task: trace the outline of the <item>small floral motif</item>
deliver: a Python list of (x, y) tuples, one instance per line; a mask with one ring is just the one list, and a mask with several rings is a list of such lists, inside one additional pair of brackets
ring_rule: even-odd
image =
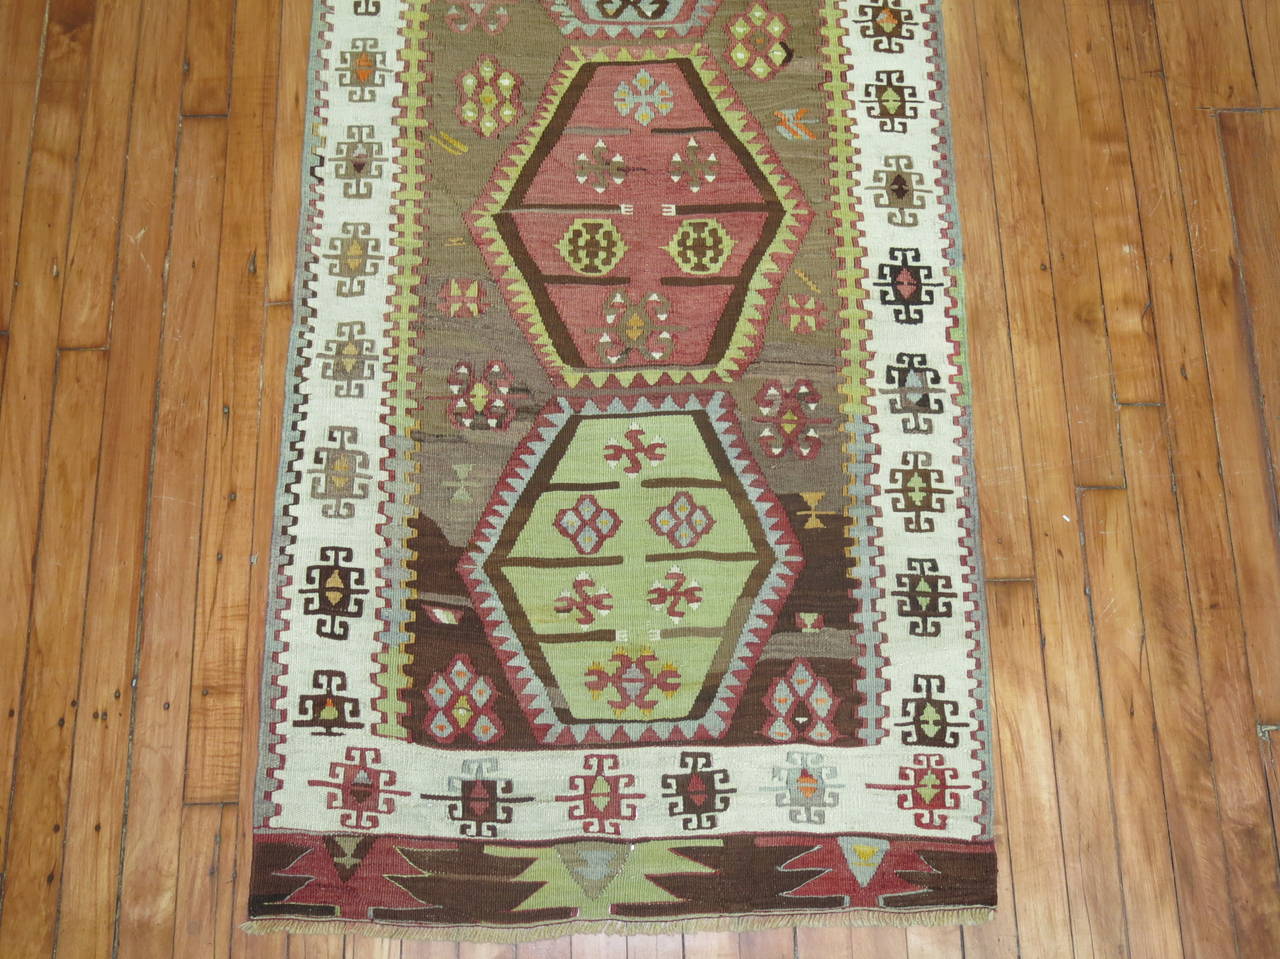
[(614, 92), (614, 105), (621, 116), (630, 117), (643, 126), (648, 126), (657, 118), (669, 114), (674, 107), (674, 92), (666, 81), (659, 81), (646, 69), (640, 69), (631, 81), (621, 81)]
[(487, 54), (481, 56), (472, 68), (461, 73), (456, 80), (459, 97), (455, 115), (461, 124), (485, 138), (495, 137), (518, 119), (523, 111), (520, 95), (522, 80), (518, 75), (504, 67), (495, 57)]
[(450, 743), (465, 734), (478, 743), (485, 744), (491, 743), (502, 737), (503, 727), (493, 708), (497, 694), (488, 680), (476, 672), (467, 655), (457, 655), (447, 671), (434, 674), (427, 688), (427, 693), (433, 712), (425, 728), (440, 743)]
[(768, 80), (791, 60), (794, 52), (786, 42), (791, 27), (785, 17), (770, 10), (764, 3), (756, 2), (744, 13), (733, 19), (727, 26), (731, 39), (728, 56), (735, 66), (761, 80)]

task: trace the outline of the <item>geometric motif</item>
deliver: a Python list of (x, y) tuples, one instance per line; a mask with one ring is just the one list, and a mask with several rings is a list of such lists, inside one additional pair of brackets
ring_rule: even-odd
[(891, 496), (891, 507), (894, 512), (906, 514), (903, 527), (907, 532), (929, 533), (935, 529), (935, 520), (927, 514), (941, 514), (946, 510), (945, 496), (955, 491), (940, 485), (944, 475), (941, 470), (931, 468), (933, 455), (924, 451), (907, 451), (902, 454), (901, 467), (889, 470), (889, 483), (896, 484), (885, 489)]
[(541, 0), (566, 37), (578, 39), (629, 39), (698, 36), (722, 0)]
[(780, 313), (780, 318), (791, 332), (802, 335), (814, 333), (824, 329), (830, 321), (824, 304), (814, 296), (802, 294), (789, 294)]
[(339, 322), (335, 328), (337, 338), (326, 341), (324, 351), (316, 354), (322, 362), (320, 373), (322, 378), (335, 382), (334, 395), (340, 398), (364, 398), (364, 383), (373, 378), (375, 357), (373, 351), (374, 341), (366, 336), (366, 326), (362, 321)]
[(913, 690), (920, 696), (902, 700), (902, 714), (908, 721), (896, 723), (900, 727), (911, 727), (901, 735), (903, 745), (942, 748), (953, 748), (959, 745), (959, 729), (968, 728), (969, 723), (955, 721), (959, 714), (959, 703), (954, 700), (944, 700), (935, 695), (945, 691), (945, 681), (941, 675), (916, 675), (913, 681)]
[(860, 24), (862, 37), (873, 39), (873, 50), (884, 53), (900, 53), (906, 48), (902, 41), (915, 39), (915, 12), (904, 8), (904, 0), (881, 0), (878, 4), (859, 4), (854, 22)]
[(363, 724), (352, 720), (360, 715), (359, 701), (352, 697), (340, 695), (347, 690), (347, 679), (345, 673), (335, 670), (316, 670), (313, 674), (312, 685), (319, 693), (305, 694), (299, 697), (298, 714), (301, 718), (292, 722), (292, 726), (317, 730), (312, 735), (325, 736), (343, 735), (337, 730), (362, 728)]
[[(537, 357), (557, 385), (621, 386), (732, 380), (755, 358), (777, 286), (812, 216), (793, 178), (785, 171), (756, 120), (742, 108), (706, 47), (617, 51), (617, 63), (598, 50), (571, 49), (553, 73), (531, 125), (507, 152), (487, 190), (468, 215), (472, 231)], [(584, 158), (611, 156), (616, 140), (626, 141), (625, 182), (612, 186), (618, 169), (605, 180), (583, 171)], [(626, 192), (622, 203), (602, 207), (597, 189)], [(672, 148), (672, 136), (678, 132), (684, 153)], [(629, 348), (618, 327), (634, 331)], [(695, 130), (696, 154), (689, 151), (690, 130)], [(695, 182), (697, 203), (688, 202)]]
[(364, 596), (370, 592), (365, 586), (365, 571), (359, 567), (344, 565), (353, 559), (354, 553), (350, 548), (329, 546), (320, 548), (318, 564), (307, 567), (305, 575), (306, 587), (298, 591), (304, 597), (303, 614), (320, 617), (315, 633), (324, 638), (346, 640), (349, 634), (349, 625), (345, 620), (359, 618), (364, 612)]
[(827, 744), (838, 738), (839, 734), (829, 721), (841, 701), (833, 692), (829, 683), (815, 672), (805, 659), (795, 659), (786, 675), (775, 680), (764, 702), (768, 713), (762, 733), (773, 742), (791, 742), (803, 738), (815, 743)]
[(312, 499), (326, 501), (321, 511), (324, 517), (347, 519), (354, 515), (355, 507), (351, 500), (362, 500), (368, 497), (370, 474), (362, 471), (370, 467), (370, 458), (368, 454), (351, 446), (359, 440), (357, 428), (334, 426), (327, 431), (328, 441), (337, 445), (316, 448), (313, 457), (314, 467), (307, 471), (311, 478), (310, 495)]
[(894, 155), (883, 158), (885, 166), (872, 172), (872, 195), (876, 209), (888, 209), (887, 222), (892, 225), (904, 227), (916, 227), (919, 223), (918, 211), (925, 208), (926, 197), (924, 175), (915, 170), (912, 158), (908, 155)]
[(732, 39), (726, 54), (736, 67), (749, 73), (759, 80), (767, 80), (789, 62), (795, 53), (785, 41), (790, 33), (790, 26), (786, 18), (774, 12), (758, 0), (746, 12), (736, 17), (727, 24), (727, 31)]
[(593, 698), (599, 698), (606, 689), (612, 692), (608, 704), (615, 716), (622, 717), (631, 708), (638, 709), (643, 716), (650, 716), (659, 703), (654, 694), (660, 693), (670, 699), (680, 690), (680, 673), (670, 661), (657, 668), (658, 658), (652, 649), (646, 647), (633, 656), (623, 651), (614, 652), (610, 659), (615, 668), (607, 670), (601, 662), (592, 663), (585, 671), (584, 688), (591, 692)]
[(438, 296), (438, 308), (442, 314), (454, 318), (472, 319), (483, 315), (489, 306), (481, 281), (458, 277), (448, 279), (441, 287)]
[(571, 776), (569, 782), (570, 794), (555, 796), (556, 801), (571, 803), (568, 813), (571, 820), (581, 822), (584, 834), (620, 835), (620, 822), (636, 820), (637, 807), (633, 801), (645, 798), (643, 793), (626, 792), (635, 785), (635, 775), (625, 774), (609, 775), (621, 767), (619, 756), (612, 754), (589, 754), (584, 757), (583, 768), (587, 774)]
[(363, 277), (375, 275), (378, 270), (378, 264), (383, 258), (379, 253), (381, 241), (371, 236), (371, 224), (346, 222), (342, 226), (342, 237), (332, 237), (329, 241), (330, 253), (324, 257), (330, 261), (328, 274), (339, 277), (336, 287), (336, 295), (346, 297), (364, 295), (366, 287)]
[(945, 392), (941, 385), (941, 375), (938, 370), (927, 365), (927, 358), (924, 354), (908, 353), (898, 353), (897, 364), (890, 364), (885, 369), (886, 387), (880, 389), (880, 394), (892, 396), (889, 406), (891, 413), (906, 415), (902, 421), (902, 431), (907, 434), (929, 434), (933, 432), (933, 421), (924, 417), (931, 417), (943, 412), (944, 406), (941, 397)]
[(535, 797), (514, 795), (513, 780), (496, 775), (500, 763), (494, 758), (463, 760), (460, 774), (448, 777), (448, 794), (420, 794), (421, 799), (447, 804), (447, 820), (459, 824), (459, 835), (474, 837), (496, 837), (499, 827), (513, 822), (515, 807), (520, 804), (532, 802)]
[(449, 743), (465, 733), (478, 743), (489, 743), (501, 738), (503, 726), (491, 707), (496, 694), (488, 680), (476, 673), (466, 655), (458, 655), (447, 672), (434, 674), (427, 691), (436, 710), (426, 728), (438, 742)]
[(831, 423), (831, 418), (818, 418), (810, 415), (817, 408), (822, 396), (810, 381), (805, 379), (797, 380), (788, 389), (777, 379), (770, 379), (761, 386), (754, 398), (763, 416), (753, 417), (755, 422), (768, 424), (757, 436), (763, 451), (768, 457), (777, 458), (792, 450), (800, 459), (813, 459), (822, 448), (822, 442), (815, 427)]
[(451, 371), (447, 382), (452, 398), (447, 400), (447, 415), (451, 424), (461, 429), (484, 430), (505, 430), (514, 418), (516, 410), (510, 396), (513, 380), (504, 363), (499, 360), (492, 360), (480, 372), (470, 362), (458, 362)]
[(777, 925), (782, 918), (955, 924), (984, 918), (994, 900), (989, 716), (974, 516), (965, 325), (937, 0), (740, 0), (345, 0), (317, 5), (311, 63), (300, 258), (271, 573), (249, 907), (256, 931), (327, 931), (356, 924), (374, 934), (523, 940), (541, 934)]
[(960, 800), (958, 793), (971, 787), (958, 783), (958, 770), (946, 766), (944, 757), (940, 754), (919, 753), (913, 756), (912, 765), (900, 767), (898, 773), (902, 784), (868, 784), (868, 788), (894, 791), (898, 793), (898, 808), (915, 812), (913, 819), (918, 828), (945, 829), (948, 818), (943, 811), (959, 809)]
[(487, 54), (481, 56), (471, 68), (459, 74), (455, 81), (458, 93), (458, 101), (455, 113), (459, 123), (483, 137), (494, 137), (515, 122), (522, 113), (520, 94), (522, 81), (520, 77), (504, 67), (493, 57)]
[(893, 314), (896, 321), (905, 324), (918, 324), (922, 322), (924, 313), (920, 307), (934, 305), (935, 290), (942, 286), (941, 282), (932, 281), (933, 267), (920, 265), (922, 256), (921, 250), (895, 247), (890, 249), (888, 262), (880, 264), (877, 271), (877, 281), (873, 284), (880, 289), (880, 303), (893, 306)]
[(866, 84), (863, 95), (868, 104), (868, 115), (877, 120), (880, 131), (892, 133), (905, 133), (908, 129), (906, 120), (916, 119), (919, 115), (918, 109), (920, 105), (916, 86), (905, 83), (905, 73), (900, 70), (886, 70), (875, 73), (875, 82)]
[[(540, 741), (572, 742), (593, 734), (619, 741), (645, 735), (667, 740), (719, 735), (795, 575), (799, 558), (784, 511), (758, 478), (724, 393), (675, 397), (557, 398), (545, 409), (518, 448), (458, 568)], [(622, 458), (614, 424), (623, 416), (628, 424), (635, 471), (616, 469)], [(666, 664), (668, 648), (680, 650), (678, 673)], [(698, 583), (716, 582), (714, 593)], [(575, 585), (566, 591), (566, 571)], [(681, 450), (678, 459), (662, 451)]]
[(337, 154), (331, 164), (331, 175), (342, 184), (342, 196), (348, 199), (369, 199), (372, 195), (372, 183), (384, 174), (386, 158), (381, 141), (373, 140), (374, 128), (367, 125), (351, 125), (346, 128), (347, 139), (337, 143)]
[(835, 782), (837, 772), (834, 766), (824, 765), (821, 754), (789, 751), (786, 755), (787, 766), (773, 768), (772, 778), (782, 783), (781, 788), (774, 789), (776, 806), (787, 809), (789, 822), (796, 824), (825, 824), (827, 810), (839, 805), (840, 794), (837, 790), (844, 788), (842, 784)]
[(675, 800), (668, 805), (669, 816), (682, 818), (683, 828), (688, 831), (714, 829), (718, 822), (717, 814), (725, 812), (729, 807), (731, 795), (737, 790), (729, 786), (729, 772), (722, 768), (712, 768), (711, 753), (681, 751), (679, 765), (682, 772), (662, 774), (661, 785), (664, 799)]
[(350, 829), (373, 829), (379, 826), (381, 815), (390, 815), (396, 811), (395, 796), (409, 796), (408, 792), (391, 788), (397, 783), (397, 775), (393, 770), (378, 768), (383, 758), (377, 748), (352, 746), (345, 750), (345, 762), (335, 760), (329, 764), (328, 780), (310, 779), (308, 785), (329, 790), (326, 795), (326, 808), (342, 810), (338, 821), (344, 827)]
[(463, 34), (480, 29), (490, 35), (499, 35), (510, 21), (508, 6), (518, 0), (458, 0), (451, 4), (445, 14), (445, 21), (453, 32)]
[(382, 51), (376, 38), (358, 38), (353, 40), (351, 48), (340, 53), (339, 86), (348, 89), (348, 100), (354, 103), (367, 103), (377, 101), (377, 90), (384, 88), (388, 71), (386, 64), (386, 52)]
[(897, 612), (899, 616), (910, 619), (909, 635), (930, 638), (941, 635), (941, 622), (952, 615), (953, 606), (950, 601), (956, 598), (957, 594), (951, 591), (952, 581), (950, 576), (941, 574), (938, 560), (917, 557), (907, 559), (907, 572), (896, 574), (895, 581), (898, 589), (891, 592), (891, 596), (898, 597)]

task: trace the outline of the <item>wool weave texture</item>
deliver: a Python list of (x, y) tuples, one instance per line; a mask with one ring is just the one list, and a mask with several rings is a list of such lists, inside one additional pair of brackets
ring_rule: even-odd
[(987, 667), (973, 484), (959, 227), (955, 219), (939, 9), (932, 0), (319, 0), (314, 12), (296, 317), (291, 342), (263, 676), (248, 929), (510, 942), (582, 932), (644, 933), (815, 924), (949, 924), (987, 920), (996, 902)]

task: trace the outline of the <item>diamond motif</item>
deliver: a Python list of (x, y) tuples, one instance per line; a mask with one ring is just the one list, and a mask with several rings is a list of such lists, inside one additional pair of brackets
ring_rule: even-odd
[(718, 382), (735, 380), (757, 356), (778, 286), (812, 217), (794, 179), (785, 172), (759, 124), (741, 105), (705, 46), (635, 50), (570, 48), (551, 78), (531, 124), (498, 164), (490, 186), (467, 218), (512, 311), (556, 385), (572, 388)]

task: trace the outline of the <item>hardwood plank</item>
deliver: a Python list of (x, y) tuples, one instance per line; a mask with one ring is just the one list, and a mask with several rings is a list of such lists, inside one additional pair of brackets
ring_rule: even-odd
[[(1214, 750), (1235, 749), (1243, 765), (1239, 792), (1226, 802), (1229, 852), (1235, 872), (1252, 872), (1262, 829), (1260, 760), (1245, 744), (1245, 731), (1259, 716), (1280, 711), (1280, 645), (1274, 641), (1274, 609), (1270, 598), (1280, 593), (1280, 556), (1274, 528), (1256, 520), (1273, 500), (1261, 413), (1253, 403), (1227, 405), (1253, 374), (1246, 331), (1247, 309), (1237, 269), (1235, 237), (1217, 125), (1201, 105), (1250, 107), (1258, 103), (1240, 9), (1230, 9), (1205, 32), (1223, 44), (1210, 63), (1198, 59), (1202, 38), (1184, 36), (1185, 30), (1196, 30), (1196, 17), (1183, 0), (1175, 8), (1157, 10), (1162, 59), (1166, 67), (1187, 75), (1187, 83), (1166, 84), (1185, 204), (1201, 329), (1213, 398), (1217, 445), (1208, 434), (1178, 428), (1172, 439), (1176, 459), (1193, 459), (1192, 469), (1203, 472), (1210, 457), (1214, 468), (1193, 478), (1208, 486), (1184, 502), (1217, 504), (1225, 492), (1226, 522), (1218, 508), (1186, 514), (1200, 528), (1191, 537), (1198, 544), (1200, 532), (1211, 533), (1191, 568), (1193, 603), (1210, 635), (1223, 636), (1227, 653), (1206, 662), (1212, 719), (1221, 718), (1222, 726), (1214, 726)], [(1249, 922), (1263, 924), (1266, 938), (1280, 948), (1280, 876), (1274, 869), (1259, 891), (1261, 900), (1250, 896), (1243, 904), (1277, 903)]]
[(793, 959), (795, 944), (794, 930), (790, 928), (778, 928), (740, 933), (738, 937), (739, 943), (739, 953), (742, 959)]
[[(287, 949), (285, 955), (288, 959), (348, 959), (345, 955), (345, 938), (341, 936), (291, 935), (287, 937)], [(437, 955), (411, 952), (409, 948), (411, 944), (407, 943), (402, 959), (453, 959), (455, 952), (441, 953)], [(425, 945), (436, 945), (429, 943)]]
[(401, 941), (394, 939), (378, 939), (355, 935), (349, 937), (346, 950), (348, 959), (401, 959)]
[(177, 885), (178, 910), (169, 949), (152, 955), (195, 956), (221, 956), (226, 954), (229, 925), (224, 919), (231, 906), (234, 884), (233, 858), (237, 809), (233, 805), (208, 804), (183, 807)]
[(459, 944), (458, 959), (515, 959), (516, 954), (514, 946), (492, 943), (464, 942)]
[[(882, 957), (886, 959), (904, 959), (908, 956), (905, 929), (894, 927), (852, 927), (847, 930), (850, 956), (864, 955)], [(801, 952), (799, 959), (821, 959), (823, 954), (819, 952), (811, 952), (807, 954)]]
[[(996, 757), (994, 790), (996, 794), (994, 825), (994, 834), (997, 858), (997, 909), (993, 919), (985, 923), (963, 928), (963, 942), (965, 959), (1017, 959), (1020, 955), (1017, 921), (1017, 903), (1013, 885), (1009, 846), (1009, 832), (1005, 811), (1006, 799), (1003, 770), (998, 761), (1000, 754), (1000, 731), (998, 722), (993, 721), (992, 738), (992, 753)], [(996, 714), (993, 695), (992, 717)]]
[[(1135, 549), (1140, 556), (1163, 557), (1165, 561), (1137, 563), (1137, 576), (1148, 639), (1142, 650), (1150, 670), (1154, 712), (1159, 737), (1170, 842), (1175, 871), (1184, 949), (1188, 956), (1223, 956), (1236, 954), (1235, 934), (1231, 923), (1232, 907), (1216, 783), (1230, 777), (1214, 760), (1205, 713), (1206, 708), (1193, 612), (1187, 592), (1184, 557), (1161, 409), (1151, 407), (1131, 407), (1122, 412), (1130, 511)], [(1222, 769), (1225, 774), (1215, 778), (1214, 769)]]
[(987, 587), (992, 669), (997, 683), (994, 701), (997, 725), (1001, 732), (997, 760), (1005, 787), (1005, 819), (1008, 825), (1011, 880), (1017, 897), (1017, 921), (1022, 957), (1041, 957), (1097, 954), (1104, 939), (1095, 940), (1087, 929), (1073, 930), (1064, 858), (1072, 852), (1063, 842), (1059, 800), (1055, 790), (1057, 752), (1046, 691), (1047, 656), (1042, 650), (1049, 637), (1038, 620), (1036, 588), (1030, 583), (989, 583)]
[[(292, 310), (284, 306), (266, 308), (266, 332), (262, 361), (263, 398), (258, 440), (257, 473), (254, 481), (251, 598), (245, 667), (243, 674), (245, 707), (242, 712), (242, 740), (248, 743), (256, 743), (258, 732), (260, 666), (263, 654), (274, 509), (277, 458), (282, 426), (286, 364)], [(280, 955), (279, 936), (246, 935), (239, 927), (247, 918), (248, 889), (252, 860), (253, 805), (256, 794), (256, 750), (242, 749), (240, 774), (242, 818), (237, 853), (237, 908), (232, 935), (232, 957)]]
[[(1156, 720), (1147, 644), (1167, 641), (1157, 628), (1148, 634), (1143, 618), (1133, 538), (1128, 514), (1131, 494), (1117, 490), (1084, 491), (1080, 524), (1084, 533), (1094, 624), (1116, 802), (1117, 830), (1131, 945), (1135, 958), (1172, 959), (1183, 955), (1161, 767), (1161, 743), (1156, 734)], [(1144, 543), (1144, 552), (1154, 544)]]
[[(1204, 17), (1204, 7), (1195, 0), (1159, 0), (1149, 5), (1159, 29), (1159, 36), (1166, 65), (1175, 72), (1176, 82), (1167, 84), (1171, 101), (1176, 107), (1181, 100), (1196, 107), (1228, 108), (1258, 106), (1257, 93), (1242, 4), (1222, 4), (1215, 8), (1215, 17)], [(1179, 157), (1187, 157), (1187, 146), (1179, 146)]]
[(1033, 566), (1017, 404), (1008, 400), (1016, 396), (997, 228), (989, 144), (977, 45), (977, 27), (972, 5), (961, 6), (957, 0), (944, 0), (953, 128), (957, 199), (964, 239), (966, 312), (974, 414), (977, 424), (974, 435), (976, 473), (983, 479), (978, 485), (983, 560), (987, 575), (994, 578), (1025, 578), (1031, 576)]
[(686, 956), (695, 956), (701, 959), (739, 959), (738, 934), (726, 932), (699, 932), (684, 934), (684, 948)]
[[(56, 363), (57, 318), (60, 309), (72, 190), (84, 102), (83, 90), (94, 24), (93, 0), (59, 0), (50, 8), (42, 69), (42, 79), (31, 140), (31, 166), (22, 214), (23, 225), (14, 276), (17, 285), (10, 321), (4, 404), (0, 408), (0, 455), (6, 467), (0, 473), (0, 544), (0, 620), (17, 640), (0, 644), (0, 769), (7, 778), (13, 764), (28, 627)], [(0, 822), (8, 822), (10, 789), (0, 790)]]
[(228, 131), (226, 189), (224, 194), (214, 350), (210, 373), (210, 409), (222, 413), (211, 421), (206, 465), (195, 645), (184, 796), (188, 802), (230, 801), (236, 798), (240, 765), (241, 728), (252, 548), (253, 485), (256, 465), (263, 321), (263, 276), (257, 262), (266, 252), (271, 156), (262, 146), (272, 140), (279, 8), (272, 0), (244, 0), (238, 8), (235, 39), (236, 56)]
[(1021, 31), (1048, 245), (1050, 273), (1058, 328), (1062, 381), (1068, 405), (1073, 471), (1078, 486), (1121, 485), (1123, 481), (1116, 408), (1098, 262), (1098, 251), (1089, 220), (1080, 213), (1090, 207), (1089, 166), (1060, 145), (1081, 142), (1083, 135), (1073, 85), (1073, 75), (1066, 20), (1061, 0), (1022, 0), (1017, 5), (1021, 15)]
[(120, 912), (119, 948), (122, 955), (163, 955), (165, 944), (171, 942), (177, 892), (176, 849), (182, 818), (181, 796), (173, 789), (183, 774), (195, 606), (196, 556), (199, 543), (199, 508), (204, 492), (203, 468), (208, 412), (208, 372), (218, 257), (208, 254), (219, 246), (227, 123), (220, 119), (189, 119), (183, 124), (173, 216), (173, 235), (160, 366), (153, 481), (150, 498), (148, 573), (144, 591), (134, 719), (134, 748), (129, 795), (129, 820), (145, 822), (145, 828), (129, 828), (125, 837)]
[[(1145, 266), (1144, 250), (1123, 111), (1119, 107), (1121, 96), (1107, 0), (1058, 0), (1066, 15), (1066, 38), (1071, 53), (1081, 137), (1091, 203), (1089, 210), (1106, 314), (1106, 326), (1116, 398), (1119, 403), (1158, 402), (1162, 395), (1161, 374)], [(1072, 151), (1063, 151), (1074, 160), (1078, 158)]]
[[(129, 116), (139, 35), (141, 0), (98, 0), (86, 118), (81, 136), (59, 337), (60, 348), (104, 347), (108, 342), (111, 299), (119, 238), (119, 216), (125, 185), (128, 124), (122, 121)], [(126, 237), (124, 242), (136, 242), (137, 237)]]
[(574, 935), (570, 939), (568, 955), (573, 959), (626, 959), (626, 938), (622, 936), (598, 934)]
[(0, 333), (0, 404), (2, 404), (4, 396), (3, 390), (4, 378), (9, 342), (9, 337), (7, 333)]
[(13, 779), (3, 909), (0, 913), (0, 955), (51, 954), (61, 872), (62, 846), (81, 650), (80, 639), (85, 614), (84, 589), (87, 577), (107, 365), (102, 352), (77, 352), (61, 356), (53, 411), (45, 489), (45, 507), (40, 526), (41, 548), (35, 572), (26, 681), (19, 720), (18, 759)]
[(1242, 5), (1255, 80), (1257, 84), (1259, 105), (1268, 108), (1280, 107), (1280, 13), (1280, 8), (1271, 0), (1242, 0)]
[(1243, 317), (1253, 362), (1272, 464), (1280, 448), (1280, 332), (1272, 320), (1280, 309), (1280, 280), (1273, 268), (1280, 254), (1275, 225), (1280, 222), (1280, 189), (1276, 184), (1268, 153), (1280, 150), (1280, 112), (1218, 114), (1230, 194), (1230, 208), (1237, 232), (1236, 244), (1246, 309)]
[[(643, 936), (630, 936), (627, 940), (627, 959), (683, 959), (683, 941), (680, 935), (671, 934), (669, 935)], [(519, 959), (525, 959), (522, 954)]]
[(181, 107), (183, 115), (220, 115), (227, 113), (232, 59), (232, 25), (235, 18), (235, 0), (189, 0), (186, 19), (187, 28), (183, 62), (184, 74)]
[(269, 302), (292, 301), (301, 192), (301, 169), (305, 122), (312, 6), (311, 0), (284, 0), (282, 7), (279, 85), (276, 108), (274, 155), (269, 231), (270, 245), (267, 260), (266, 296)]
[(963, 959), (964, 953), (961, 929), (957, 926), (939, 927), (926, 927), (907, 927), (906, 932), (907, 947), (909, 959)]
[(824, 959), (837, 956), (874, 956), (878, 959), (906, 959), (907, 953), (905, 930), (898, 927), (800, 927), (796, 928), (796, 959)]
[(1107, 768), (1106, 747), (1084, 584), (1084, 573), (1076, 520), (1075, 479), (1067, 397), (1062, 380), (1061, 350), (1055, 332), (1044, 320), (1055, 311), (1052, 284), (1041, 266), (1048, 262), (1039, 201), (1027, 186), (1039, 179), (1029, 115), (1029, 95), (1021, 65), (1021, 39), (1017, 22), (1003, 6), (990, 8), (980, 37), (1002, 251), (1033, 538), (1035, 580), (1038, 584), (1053, 739), (1069, 745), (1055, 754), (1070, 917), (1077, 947), (1104, 956), (1120, 955), (1126, 950), (1123, 913), (1109, 785), (1096, 771)]
[(521, 943), (516, 946), (516, 959), (569, 959), (571, 952), (571, 937), (562, 937), (554, 939), (545, 939), (527, 943)]
[(107, 716), (94, 723), (77, 723), (58, 938), (61, 955), (108, 955), (114, 934), (124, 795), (129, 755), (129, 735), (147, 497), (164, 291), (162, 265), (166, 257), (175, 163), (178, 77), (182, 33), (180, 21), (161, 5), (144, 8), (130, 136), (130, 171), (121, 223), (122, 234), (140, 239), (121, 248), (114, 311), (128, 321), (117, 325), (109, 358), (106, 407), (88, 592), (93, 604), (85, 629), (82, 677), (78, 697), (83, 709)]
[[(1225, 406), (1251, 376), (1234, 257), (1234, 244), (1216, 125), (1202, 105), (1249, 105), (1255, 97), (1238, 7), (1224, 10), (1223, 20), (1206, 26), (1202, 36), (1188, 36), (1196, 22), (1182, 0), (1154, 8), (1125, 9), (1127, 57), (1147, 70), (1153, 64), (1179, 78), (1150, 91), (1135, 70), (1132, 110), (1126, 90), (1126, 112), (1135, 136), (1154, 140), (1160, 148), (1135, 163), (1148, 252), (1162, 360), (1183, 541), (1196, 546), (1187, 552), (1187, 578), (1197, 638), (1212, 756), (1233, 774), (1218, 780), (1228, 871), (1242, 949), (1280, 950), (1280, 878), (1264, 774), (1251, 732), (1259, 715), (1280, 698), (1280, 652), (1275, 645), (1272, 597), (1280, 593), (1280, 560), (1273, 527), (1256, 519), (1272, 497), (1258, 413), (1248, 402)], [(1176, 198), (1171, 208), (1163, 190)]]
[(34, 139), (34, 124), (38, 89), (40, 81), (47, 0), (0, 5), (0, 61), (5, 64), (5, 95), (0, 98), (0, 180), (6, 184), (6, 189), (0, 192), (0, 331), (9, 329), (26, 181), (30, 154)]
[[(1280, 662), (1280, 654), (1268, 631), (1266, 610), (1272, 606), (1266, 595), (1253, 592), (1269, 588), (1277, 555), (1275, 531), (1278, 524), (1276, 502), (1280, 487), (1275, 472), (1280, 447), (1280, 360), (1275, 351), (1280, 348), (1274, 320), (1280, 307), (1280, 283), (1275, 274), (1276, 232), (1280, 219), (1280, 190), (1262, 152), (1280, 148), (1280, 113), (1224, 113), (1219, 115), (1236, 235), (1236, 256), (1243, 286), (1241, 329), (1259, 396), (1255, 399), (1262, 415), (1265, 450), (1240, 462), (1237, 450), (1228, 458), (1232, 468), (1260, 471), (1249, 477), (1227, 478), (1228, 499), (1240, 501), (1244, 510), (1239, 523), (1232, 513), (1232, 530), (1248, 635), (1254, 637), (1246, 649), (1258, 720), (1274, 723), (1280, 715)], [(1271, 801), (1274, 832), (1280, 833), (1280, 803)], [(1231, 488), (1248, 482), (1250, 487), (1232, 494)], [(1256, 521), (1269, 514), (1270, 525)], [(1269, 486), (1269, 502), (1261, 486)], [(1263, 551), (1261, 556), (1250, 555), (1250, 550)]]

